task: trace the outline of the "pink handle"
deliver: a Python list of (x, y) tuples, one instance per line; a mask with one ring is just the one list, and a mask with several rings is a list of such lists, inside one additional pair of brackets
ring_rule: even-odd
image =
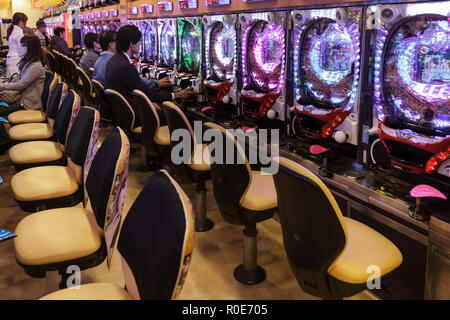
[(201, 111), (203, 112), (209, 110), (214, 109), (214, 108), (210, 106), (206, 106), (202, 108)]
[(438, 190), (428, 185), (426, 185), (422, 184), (415, 187), (410, 191), (410, 195), (413, 197), (417, 198), (428, 197), (434, 197), (438, 198), (447, 199), (445, 195), (443, 194)]
[(250, 132), (255, 130), (259, 127), (255, 126), (257, 127), (248, 127), (244, 126), (246, 127), (242, 127), (243, 131), (246, 132)]
[(315, 154), (321, 154), (329, 150), (328, 148), (323, 147), (319, 145), (312, 145), (310, 148), (310, 153)]

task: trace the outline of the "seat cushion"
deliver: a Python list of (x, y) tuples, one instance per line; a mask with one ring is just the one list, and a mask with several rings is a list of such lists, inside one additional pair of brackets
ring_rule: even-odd
[(50, 264), (78, 259), (92, 254), (100, 249), (102, 243), (103, 231), (97, 224), (93, 213), (83, 208), (75, 207), (61, 208), (41, 211), (30, 215), (21, 220), (14, 231), (17, 235), (14, 242), (15, 246), (16, 258), (22, 265), (33, 266)]
[(55, 161), (62, 158), (63, 152), (57, 143), (50, 141), (28, 141), (16, 145), (9, 149), (9, 156), (12, 163), (17, 164), (21, 164), (40, 163), (44, 162)]
[(211, 170), (210, 161), (209, 151), (207, 145), (205, 144), (197, 144), (195, 147), (193, 154), (191, 158), (191, 163), (189, 163), (189, 167), (194, 170), (197, 171), (207, 171)]
[(52, 129), (50, 129), (47, 123), (28, 123), (24, 124), (20, 124), (13, 127), (9, 130), (9, 136), (11, 140), (21, 141), (28, 140), (43, 140), (52, 137), (54, 133)]
[(170, 145), (170, 134), (169, 127), (167, 126), (163, 126), (159, 128), (159, 130), (154, 139), (155, 143), (156, 143), (159, 145)]
[(46, 114), (39, 110), (19, 110), (8, 115), (8, 121), (13, 124), (28, 123), (35, 123), (44, 122), (46, 119)]
[(78, 289), (69, 289), (69, 288), (57, 291), (49, 294), (39, 299), (41, 300), (132, 300), (132, 298), (125, 289), (122, 288), (117, 285), (108, 283), (92, 283), (90, 284), (83, 285)]
[(241, 206), (247, 209), (257, 211), (261, 211), (271, 209), (277, 207), (277, 196), (275, 187), (273, 177), (272, 175), (264, 175), (259, 171), (252, 171), (252, 177), (250, 186), (247, 192), (244, 197), (241, 201)]
[(341, 254), (328, 269), (328, 274), (337, 279), (344, 282), (354, 284), (361, 284), (366, 282), (373, 271), (368, 272), (367, 267), (374, 265), (380, 267), (380, 276), (387, 274), (399, 266), (402, 262), (402, 255), (399, 249), (388, 239), (381, 234), (369, 227), (357, 221), (350, 218), (344, 217), (348, 236), (346, 246)]
[(15, 199), (19, 201), (31, 201), (51, 199), (72, 195), (78, 190), (79, 186), (75, 177), (68, 167), (60, 166), (44, 166), (40, 167), (36, 167), (24, 170), (14, 175), (11, 180), (11, 187)]
[(132, 129), (132, 132), (135, 133), (140, 133), (138, 134), (142, 133), (142, 127), (140, 126), (138, 127), (136, 127)]

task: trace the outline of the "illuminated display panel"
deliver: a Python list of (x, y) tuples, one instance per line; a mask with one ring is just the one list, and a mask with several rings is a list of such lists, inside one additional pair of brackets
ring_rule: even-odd
[(136, 7), (130, 7), (132, 8), (128, 8), (128, 14), (131, 15), (137, 15), (138, 13), (138, 8)]
[(180, 66), (182, 71), (192, 73), (198, 73), (200, 69), (201, 61), (201, 23), (199, 18), (197, 21), (194, 19), (184, 19), (182, 18), (178, 20), (178, 30), (180, 51)]
[(112, 17), (117, 17), (118, 15), (118, 11), (114, 9), (113, 9), (109, 10), (109, 11)]
[(143, 38), (143, 44), (145, 59), (148, 61), (152, 62), (156, 61), (157, 57), (157, 34), (155, 26), (150, 23), (145, 23)]
[(206, 6), (212, 7), (217, 6), (219, 6), (230, 5), (231, 1), (232, 0), (206, 0)]
[(152, 13), (153, 11), (153, 5), (148, 4), (144, 4), (140, 6), (141, 10), (141, 13)]
[(103, 17), (107, 18), (109, 15), (108, 11), (102, 11), (102, 13)]
[(171, 1), (161, 1), (157, 3), (158, 11), (162, 12), (167, 11), (172, 11), (173, 9), (173, 5)]
[[(409, 19), (405, 19), (390, 35), (385, 43), (384, 60), (381, 64), (381, 56), (375, 56), (376, 82), (380, 83), (384, 99), (381, 101), (380, 87), (376, 85), (376, 105), (381, 112), (380, 117), (385, 116), (383, 110), (387, 111), (391, 119), (400, 120), (450, 133), (450, 29), (448, 17), (439, 15), (422, 15)], [(376, 41), (382, 42), (381, 34)], [(378, 75), (382, 75), (381, 79)]]
[(94, 19), (94, 13), (89, 13), (88, 15), (89, 19)]
[(179, 0), (179, 5), (180, 9), (197, 9), (198, 5), (197, 0)]
[(167, 67), (173, 67), (175, 63), (176, 59), (176, 41), (175, 30), (171, 26), (168, 21), (159, 21), (161, 24), (158, 29), (159, 33), (159, 43), (160, 65)]
[(99, 12), (95, 12), (95, 18), (101, 18), (101, 13)]

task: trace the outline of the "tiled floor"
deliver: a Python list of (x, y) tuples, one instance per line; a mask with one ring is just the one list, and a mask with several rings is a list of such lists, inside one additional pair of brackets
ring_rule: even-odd
[[(233, 269), (242, 262), (242, 227), (228, 224), (224, 222), (216, 206), (209, 181), (207, 185), (208, 191), (208, 215), (215, 223), (214, 228), (208, 232), (195, 234), (195, 245), (190, 268), (185, 285), (178, 299), (204, 299), (208, 300), (231, 299), (248, 299), (252, 300), (267, 299), (318, 299), (301, 291), (289, 267), (285, 254), (282, 241), (281, 228), (278, 222), (272, 219), (258, 224), (258, 262), (266, 270), (267, 278), (263, 283), (251, 286), (243, 285), (233, 278)], [(14, 240), (8, 240), (0, 243), (0, 299), (35, 299), (58, 289), (59, 276), (56, 271), (47, 273), (46, 278), (38, 279), (26, 275), (16, 261), (14, 254)], [(5, 180), (0, 186), (0, 227), (13, 231), (18, 222), (28, 214), (21, 211), (11, 195), (10, 182), (15, 170), (6, 155), (0, 155), (0, 175)], [(117, 250), (113, 256), (111, 267), (109, 271), (105, 262), (96, 267), (82, 272), (82, 283), (99, 282), (108, 282), (124, 285), (119, 257)], [(139, 164), (139, 155), (137, 151), (130, 156), (129, 177), (124, 213), (124, 218), (141, 189), (152, 173), (137, 172), (136, 168)], [(195, 184), (184, 181), (179, 183), (193, 200)], [(374, 299), (369, 292), (364, 292), (350, 299)], [(100, 140), (108, 133), (111, 129), (102, 129)]]

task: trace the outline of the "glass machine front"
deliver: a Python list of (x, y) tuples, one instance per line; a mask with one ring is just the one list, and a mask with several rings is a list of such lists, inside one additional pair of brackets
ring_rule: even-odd
[(313, 138), (324, 139), (334, 138), (339, 143), (347, 142), (357, 146), (358, 140), (358, 125), (357, 94), (359, 86), (360, 60), (360, 25), (362, 14), (362, 8), (356, 7), (345, 8), (310, 10), (299, 10), (293, 12), (294, 25), (294, 64), (293, 68), (294, 84), (294, 116), (292, 126), (293, 131), (297, 136), (306, 135)]
[(374, 112), (377, 116), (379, 139), (374, 142), (371, 149), (372, 160), (376, 163), (381, 162), (377, 157), (377, 148), (385, 147), (391, 164), (418, 173), (432, 173), (437, 172), (450, 178), (450, 23), (449, 12), (445, 12), (444, 7), (450, 12), (450, 2), (434, 2), (434, 3), (382, 6), (377, 10), (380, 28), (377, 30), (375, 56), (375, 70), (374, 87), (375, 105)]
[(160, 69), (174, 68), (175, 64), (176, 64), (177, 54), (176, 19), (157, 19), (158, 29), (158, 45), (159, 61), (159, 65)]
[(201, 22), (200, 18), (178, 18), (179, 56), (180, 64), (179, 66), (180, 72), (195, 74), (199, 72), (201, 64)]
[[(285, 79), (285, 51), (286, 43), (285, 26), (286, 12), (263, 12), (261, 13), (256, 13), (240, 15), (241, 32), (242, 58), (243, 88), (241, 92), (244, 113), (250, 115), (258, 117), (267, 117), (273, 119), (285, 120), (285, 91), (284, 87)], [(269, 109), (273, 111), (268, 113)]]
[(177, 77), (177, 86), (183, 89), (190, 86), (195, 87), (198, 94), (199, 88), (201, 84), (201, 73), (200, 73), (202, 54), (202, 31), (201, 18), (197, 17), (187, 17), (185, 18), (178, 18), (178, 61), (179, 61)]
[(157, 27), (156, 20), (144, 20), (143, 37), (143, 43), (144, 61), (152, 64), (156, 62), (158, 58), (157, 33)]
[(222, 15), (218, 16), (203, 17), (203, 21), (205, 33), (205, 61), (206, 79), (204, 82), (205, 91), (208, 101), (218, 103), (232, 104), (236, 105), (237, 101), (236, 76), (236, 42), (237, 38), (236, 31), (236, 16), (232, 15)]

